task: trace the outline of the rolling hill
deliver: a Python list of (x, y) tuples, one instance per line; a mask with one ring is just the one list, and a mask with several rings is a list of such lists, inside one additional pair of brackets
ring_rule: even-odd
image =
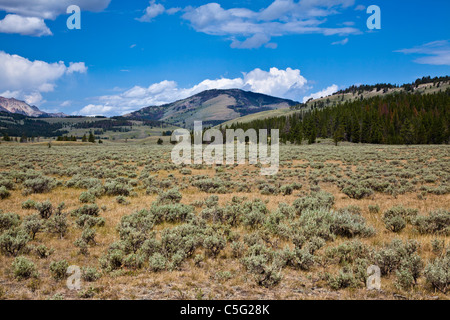
[(277, 110), (271, 110), (243, 116), (235, 119), (230, 120), (222, 124), (223, 127), (230, 126), (238, 123), (242, 124), (252, 122), (256, 120), (263, 120), (271, 118), (294, 115), (301, 109), (307, 111), (316, 106), (321, 108), (326, 107), (333, 107), (340, 103), (349, 102), (397, 93), (406, 92), (413, 92), (419, 94), (433, 94), (450, 88), (450, 81), (448, 77), (441, 77), (436, 79), (424, 78), (415, 80), (412, 84), (405, 84), (401, 86), (394, 86), (387, 84), (382, 84), (370, 86), (366, 85), (348, 88), (332, 95), (308, 101), (306, 104), (299, 105), (294, 108)]
[(217, 125), (224, 122), (244, 116), (264, 111), (287, 109), (300, 103), (291, 100), (283, 99), (257, 93), (249, 92), (237, 89), (232, 89), (228, 90), (211, 90), (205, 91), (188, 98), (168, 104), (160, 106), (151, 106), (123, 116), (126, 118), (138, 120), (154, 120), (163, 121), (177, 126), (189, 128), (193, 127), (193, 122), (202, 120), (205, 126), (212, 125)]

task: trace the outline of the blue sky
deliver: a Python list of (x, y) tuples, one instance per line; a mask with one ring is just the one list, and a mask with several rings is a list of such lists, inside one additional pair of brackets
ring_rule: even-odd
[[(448, 0), (413, 1), (359, 0), (314, 0), (208, 1), (134, 0), (130, 1), (108, 0), (62, 0), (58, 2), (47, 0), (0, 0), (0, 95), (17, 98), (38, 106), (45, 111), (89, 115), (118, 115), (150, 105), (171, 102), (210, 88), (239, 88), (289, 98), (297, 101), (326, 94), (354, 84), (371, 84), (382, 82), (402, 84), (426, 75), (437, 76), (450, 74), (450, 22), (448, 15), (450, 4)], [(72, 3), (81, 7), (81, 30), (69, 30), (65, 24), (69, 16), (65, 11)], [(365, 10), (372, 4), (381, 8), (381, 30), (368, 30), (366, 22), (370, 15)]]

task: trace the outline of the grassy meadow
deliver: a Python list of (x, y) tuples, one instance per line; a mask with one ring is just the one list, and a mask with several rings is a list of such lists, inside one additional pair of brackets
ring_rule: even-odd
[[(280, 146), (280, 172), (275, 176), (262, 177), (258, 166), (214, 166), (196, 165), (177, 167), (170, 160), (171, 145), (157, 146), (153, 140), (147, 143), (87, 144), (78, 143), (0, 144), (0, 299), (448, 299), (450, 290), (450, 146), (395, 146), (343, 144), (336, 147), (329, 141), (309, 146)], [(377, 265), (381, 271), (381, 290), (366, 290), (367, 267)], [(81, 267), (81, 290), (68, 290), (66, 268), (73, 265)]]

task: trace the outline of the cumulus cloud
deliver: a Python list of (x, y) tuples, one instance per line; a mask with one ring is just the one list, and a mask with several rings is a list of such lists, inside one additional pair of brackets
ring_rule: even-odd
[(440, 65), (450, 66), (450, 44), (448, 40), (443, 40), (441, 41), (436, 41), (425, 44), (421, 46), (416, 47), (409, 49), (405, 49), (394, 51), (400, 53), (409, 54), (422, 55), (423, 57), (418, 58), (413, 61), (419, 64)]
[(187, 7), (182, 17), (189, 22), (196, 31), (217, 36), (226, 36), (232, 39), (231, 47), (248, 49), (259, 48), (264, 45), (270, 48), (274, 48), (276, 44), (268, 42), (274, 37), (293, 34), (347, 35), (361, 33), (358, 29), (347, 26), (342, 27), (330, 26), (325, 26), (327, 22), (326, 17), (340, 13), (344, 9), (354, 5), (354, 0), (304, 0), (297, 2), (290, 0), (275, 0), (271, 5), (259, 11), (254, 11), (244, 8), (223, 9), (219, 3), (210, 3), (197, 7)]
[[(164, 13), (166, 10), (164, 6), (155, 2), (155, 0), (151, 0), (153, 1), (150, 1), (150, 5), (146, 8), (145, 13), (142, 17), (138, 19), (139, 21), (144, 22), (149, 22), (156, 17)], [(173, 15), (172, 11), (171, 12)]]
[(63, 61), (55, 63), (49, 63), (37, 60), (31, 61), (23, 57), (17, 55), (13, 55), (0, 51), (0, 92), (5, 91), (3, 96), (13, 94), (16, 99), (26, 99), (27, 102), (32, 101), (32, 105), (42, 102), (42, 97), (41, 93), (50, 92), (54, 90), (57, 80), (66, 74), (83, 73), (87, 72), (87, 68), (83, 62), (71, 63), (67, 67)]
[(303, 98), (303, 103), (306, 103), (308, 100), (313, 99), (317, 99), (329, 96), (337, 92), (339, 88), (337, 85), (333, 84), (333, 85), (321, 91), (312, 94)]
[(87, 73), (88, 68), (86, 66), (84, 62), (80, 62), (76, 63), (70, 62), (69, 66), (66, 71), (68, 75), (69, 74), (78, 73), (83, 73), (81, 74)]
[(18, 15), (12, 14), (7, 14), (3, 20), (0, 20), (0, 33), (18, 34), (38, 37), (52, 35), (52, 33), (45, 23), (43, 19), (34, 17), (23, 17)]
[(277, 68), (272, 68), (268, 71), (257, 69), (247, 73), (243, 73), (241, 77), (232, 79), (228, 78), (222, 78), (213, 80), (207, 79), (190, 88), (180, 88), (176, 82), (167, 80), (153, 84), (148, 87), (136, 86), (126, 91), (119, 94), (99, 97), (97, 103), (91, 104), (80, 110), (79, 114), (86, 115), (113, 115), (124, 114), (147, 106), (158, 105), (169, 103), (186, 98), (206, 90), (215, 89), (231, 89), (236, 88), (279, 97), (288, 98), (295, 100), (303, 93), (307, 90), (307, 81), (301, 74), (300, 70), (288, 68), (284, 71)]
[(0, 11), (5, 11), (14, 15), (7, 15), (0, 23), (0, 32), (5, 33), (14, 33), (24, 35), (38, 36), (51, 35), (51, 31), (46, 25), (44, 20), (53, 20), (62, 14), (66, 14), (67, 8), (71, 5), (78, 5), (84, 11), (98, 12), (107, 8), (111, 0), (28, 0), (0, 0)]
[(0, 0), (0, 10), (21, 15), (27, 17), (39, 17), (43, 19), (48, 19), (53, 20), (58, 16), (66, 13), (67, 8), (71, 5), (77, 5), (84, 11), (99, 12), (107, 8), (111, 0), (57, 0), (59, 1), (51, 0)]

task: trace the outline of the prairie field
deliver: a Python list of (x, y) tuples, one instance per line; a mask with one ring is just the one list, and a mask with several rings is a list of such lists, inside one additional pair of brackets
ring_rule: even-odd
[[(171, 163), (171, 145), (55, 143), (51, 144), (0, 144), (0, 299), (269, 299), (448, 299), (450, 290), (450, 146), (395, 146), (343, 144), (337, 147), (326, 141), (310, 146), (283, 145), (280, 149), (280, 170), (276, 176), (260, 176), (260, 167), (252, 165), (218, 166), (195, 165), (177, 166)], [(366, 286), (369, 266), (377, 266), (381, 273), (381, 290), (368, 290)], [(81, 288), (72, 291), (67, 285), (68, 266), (79, 266), (81, 273)]]

